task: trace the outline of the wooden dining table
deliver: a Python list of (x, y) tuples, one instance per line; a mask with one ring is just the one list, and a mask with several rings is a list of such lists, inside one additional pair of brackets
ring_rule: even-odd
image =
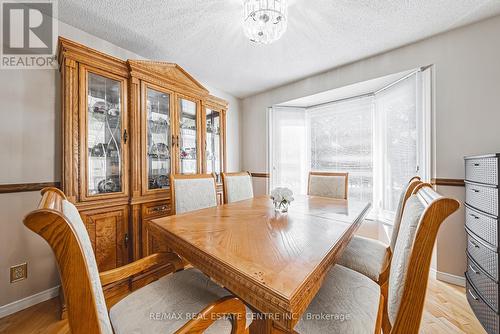
[(296, 196), (287, 213), (275, 212), (273, 204), (267, 195), (251, 199), (153, 220), (148, 225), (149, 232), (156, 238), (161, 238), (175, 252), (242, 300), (254, 310), (255, 316), (250, 329), (251, 333), (290, 333), (320, 288), (326, 274), (339, 257), (368, 212), (371, 203), (351, 200), (341, 200), (310, 196)]

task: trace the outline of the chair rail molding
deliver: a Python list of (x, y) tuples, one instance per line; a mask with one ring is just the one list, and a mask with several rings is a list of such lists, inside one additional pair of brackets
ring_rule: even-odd
[(251, 175), (252, 177), (259, 178), (270, 178), (269, 173), (252, 172)]
[(463, 179), (442, 178), (433, 178), (431, 179), (431, 183), (432, 185), (445, 186), (453, 186), (464, 187), (465, 184)]
[(0, 194), (5, 193), (30, 192), (33, 191), (38, 191), (42, 189), (47, 187), (51, 187), (60, 188), (60, 182), (41, 182), (39, 183), (28, 183), (6, 184), (0, 184)]

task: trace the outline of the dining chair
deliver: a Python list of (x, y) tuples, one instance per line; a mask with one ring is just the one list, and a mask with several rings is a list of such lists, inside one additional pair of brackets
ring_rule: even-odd
[(254, 197), (253, 191), (252, 178), (250, 172), (226, 173), (222, 172), (222, 178), (224, 193), (224, 203), (230, 203), (243, 200), (249, 199)]
[(172, 214), (174, 215), (205, 208), (217, 206), (216, 188), (215, 177), (213, 174), (171, 174), (170, 178), (171, 190)]
[[(181, 261), (174, 253), (157, 253), (118, 268), (99, 273), (88, 233), (76, 207), (67, 200), (63, 192), (55, 188), (46, 188), (41, 191), (42, 197), (37, 209), (29, 213), (24, 220), (24, 224), (47, 241), (54, 253), (57, 261), (66, 302), (70, 329), (73, 334), (102, 333), (106, 334), (137, 333), (196, 333), (208, 330), (204, 333), (248, 333), (246, 318), (250, 315), (242, 301), (233, 296), (226, 290), (213, 282), (197, 269), (186, 269), (163, 277), (127, 295), (111, 307), (112, 302), (104, 296), (102, 286), (130, 278), (160, 264), (171, 263), (175, 269)], [(190, 320), (188, 315), (199, 315)], [(216, 316), (224, 314), (227, 318)]]
[(340, 199), (347, 199), (348, 193), (348, 173), (332, 172), (310, 172), (308, 179), (308, 195), (326, 197)]
[(336, 263), (354, 270), (370, 278), (374, 281), (382, 285), (387, 281), (387, 274), (392, 254), (397, 239), (404, 207), (407, 200), (411, 195), (416, 186), (421, 183), (420, 177), (416, 176), (410, 180), (401, 194), (399, 200), (391, 236), (390, 244), (388, 245), (378, 240), (355, 235), (348, 244), (341, 257)]
[[(457, 200), (441, 196), (427, 183), (417, 185), (405, 203), (399, 235), (397, 239), (389, 271), (387, 307), (384, 308), (384, 299), (380, 286), (368, 277), (341, 265), (335, 265), (326, 276), (322, 286), (295, 327), (295, 331), (300, 334), (311, 333), (380, 333), (383, 327), (384, 334), (418, 334), (423, 310), (433, 248), (439, 228), (445, 219), (460, 207)], [(325, 314), (330, 316), (318, 317)]]

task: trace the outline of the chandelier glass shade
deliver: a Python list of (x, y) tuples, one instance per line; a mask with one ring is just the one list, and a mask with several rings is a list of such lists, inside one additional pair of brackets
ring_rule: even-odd
[(287, 28), (287, 0), (244, 0), (244, 30), (247, 37), (254, 42), (264, 44), (269, 44), (279, 39), (285, 32)]

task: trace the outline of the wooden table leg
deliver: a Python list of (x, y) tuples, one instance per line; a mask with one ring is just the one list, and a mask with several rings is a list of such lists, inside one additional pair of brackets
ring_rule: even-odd
[(275, 325), (272, 319), (267, 319), (262, 316), (262, 314), (257, 314), (252, 322), (250, 326), (250, 334), (293, 334), (294, 332), (290, 332), (282, 329)]
[(250, 326), (250, 334), (271, 334), (272, 327), (272, 323), (268, 320), (259, 318), (260, 314), (256, 314), (256, 316), (253, 320)]

